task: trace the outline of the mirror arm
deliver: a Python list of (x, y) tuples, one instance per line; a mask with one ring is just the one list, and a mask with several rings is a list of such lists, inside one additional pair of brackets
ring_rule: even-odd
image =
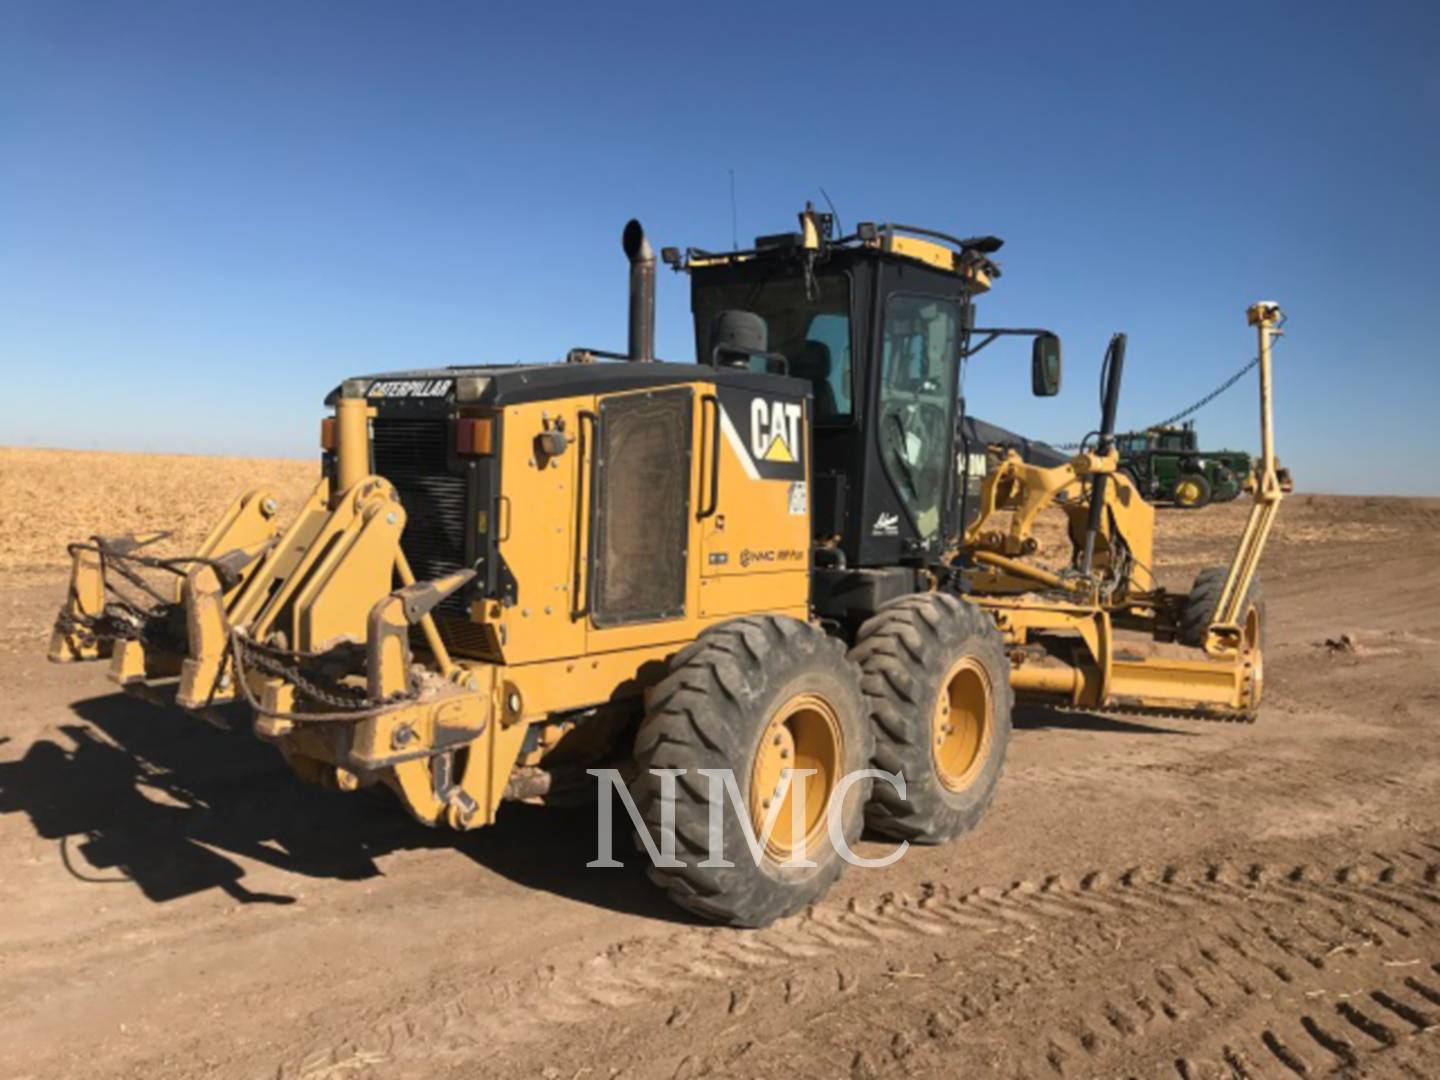
[(977, 343), (966, 348), (961, 351), (961, 358), (966, 359), (970, 358), (995, 341), (1000, 335), (995, 332), (985, 332), (986, 336)]
[(1051, 330), (1032, 328), (974, 328), (971, 333), (984, 336), (979, 343), (972, 346), (962, 354), (962, 358), (969, 358), (1001, 336), (1026, 336), (1030, 337), (1051, 336), (1057, 336)]

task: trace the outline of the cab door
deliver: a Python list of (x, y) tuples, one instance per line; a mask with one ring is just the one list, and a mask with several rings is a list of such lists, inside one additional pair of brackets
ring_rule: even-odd
[(810, 401), (802, 392), (780, 389), (786, 383), (757, 380), (755, 384), (719, 384), (706, 404), (707, 428), (702, 505), (697, 514), (701, 526), (700, 615), (704, 619), (760, 612), (781, 612), (805, 618), (809, 579), (810, 515), (809, 481)]

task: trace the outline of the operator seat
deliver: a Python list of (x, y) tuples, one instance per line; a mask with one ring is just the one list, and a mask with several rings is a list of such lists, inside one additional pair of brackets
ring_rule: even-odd
[(712, 324), (712, 357), (707, 358), (717, 365), (749, 370), (757, 357), (768, 357), (768, 326), (764, 318), (753, 312), (735, 309), (719, 311)]
[(829, 381), (833, 362), (830, 348), (824, 343), (808, 339), (791, 365), (791, 374), (811, 380), (814, 390), (815, 414), (818, 419), (836, 416), (838, 408), (834, 390)]

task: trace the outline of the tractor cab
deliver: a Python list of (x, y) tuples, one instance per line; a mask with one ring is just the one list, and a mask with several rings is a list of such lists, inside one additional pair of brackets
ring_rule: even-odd
[(1153, 449), (1171, 452), (1197, 452), (1198, 443), (1193, 421), (1188, 421), (1182, 426), (1161, 426), (1152, 428), (1146, 433), (1150, 438)]
[[(817, 547), (814, 600), (819, 611), (837, 617), (858, 617), (915, 588), (916, 576), (940, 562), (963, 530), (969, 471), (983, 468), (983, 445), (972, 455), (964, 448), (962, 381), (964, 360), (1003, 333), (1035, 335), (1034, 392), (1052, 394), (1059, 389), (1059, 339), (1043, 331), (976, 330), (975, 302), (1001, 274), (991, 257), (1003, 242), (992, 236), (963, 239), (906, 225), (862, 223), (853, 234), (837, 238), (834, 217), (805, 208), (797, 232), (758, 237), (751, 248), (729, 252), (665, 249), (665, 262), (690, 274), (698, 362), (743, 362), (759, 370), (782, 369), (809, 382), (813, 391), (812, 531)], [(725, 331), (735, 311), (763, 319), (765, 342), (747, 351), (733, 349)]]

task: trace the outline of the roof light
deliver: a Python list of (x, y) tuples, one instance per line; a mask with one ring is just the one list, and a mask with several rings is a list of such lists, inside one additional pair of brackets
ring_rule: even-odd
[(457, 377), (455, 381), (455, 400), (462, 403), (478, 401), (484, 394), (490, 385), (491, 378), (487, 376), (466, 375)]

